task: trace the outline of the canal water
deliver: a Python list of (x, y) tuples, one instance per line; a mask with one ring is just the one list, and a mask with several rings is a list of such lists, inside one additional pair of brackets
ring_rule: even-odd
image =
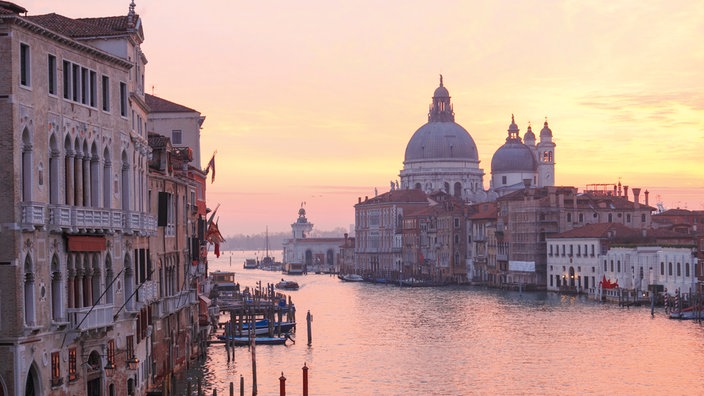
[[(407, 288), (361, 283), (345, 283), (333, 276), (312, 274), (293, 278), (301, 285), (299, 290), (289, 292), (297, 309), (298, 326), (295, 343), (284, 346), (256, 346), (257, 388), (259, 395), (279, 395), (279, 377), (285, 376), (287, 395), (302, 395), (302, 366), (308, 367), (309, 395), (457, 395), (480, 394), (704, 394), (704, 326), (696, 322), (668, 320), (660, 307), (651, 318), (650, 307), (622, 307), (594, 302), (585, 298), (547, 293), (506, 292), (478, 287)], [(199, 377), (205, 394), (228, 395), (231, 381), (238, 396), (242, 377), (246, 396), (252, 394), (252, 373), (251, 354), (247, 347), (237, 347), (234, 362), (228, 363), (223, 345), (213, 345), (200, 365), (189, 370), (177, 384), (185, 395), (185, 377), (191, 377), (194, 385)], [(225, 252), (219, 259), (211, 260), (210, 270), (236, 271), (236, 282), (245, 286), (278, 282), (284, 276), (279, 273), (242, 269), (244, 257), (254, 252)], [(308, 346), (305, 318), (309, 310), (312, 316), (312, 345)]]

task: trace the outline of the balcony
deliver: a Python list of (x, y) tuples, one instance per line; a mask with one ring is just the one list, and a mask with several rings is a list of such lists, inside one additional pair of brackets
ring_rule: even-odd
[(157, 300), (158, 298), (158, 287), (157, 282), (152, 280), (153, 281), (145, 281), (139, 289), (137, 296), (137, 300), (141, 303), (148, 304)]
[(161, 302), (161, 306), (162, 314), (166, 315), (174, 313), (186, 306), (191, 304), (195, 304), (197, 300), (195, 297), (195, 291), (190, 290), (184, 291), (172, 296), (164, 297)]
[[(33, 204), (31, 205), (23, 205), (23, 224), (38, 226), (48, 224), (52, 231), (89, 232), (109, 233), (122, 232), (129, 234), (136, 233), (142, 235), (155, 235), (157, 228), (156, 217), (140, 212), (125, 211), (118, 209), (111, 209), (87, 207), (80, 207), (68, 205), (43, 205)], [(44, 207), (48, 207), (48, 221), (44, 217)]]
[(107, 327), (113, 324), (113, 304), (105, 304), (103, 305), (95, 305), (91, 311), (91, 307), (73, 308), (68, 308), (69, 320), (72, 328), (75, 328), (81, 331), (84, 331), (98, 328)]
[(22, 202), (21, 205), (22, 214), (21, 223), (23, 229), (33, 230), (35, 228), (42, 228), (46, 224), (44, 206), (43, 204), (34, 202)]

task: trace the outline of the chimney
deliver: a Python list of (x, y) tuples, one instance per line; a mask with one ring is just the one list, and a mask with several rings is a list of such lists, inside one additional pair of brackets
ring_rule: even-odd
[(629, 187), (627, 186), (622, 187), (624, 188), (624, 197), (628, 198), (628, 191)]
[(645, 205), (648, 206), (649, 206), (649, 192), (647, 189), (644, 193)]
[(634, 208), (637, 209), (638, 209), (640, 205), (639, 201), (639, 197), (641, 189), (642, 188), (633, 188), (632, 191), (633, 191), (634, 199)]

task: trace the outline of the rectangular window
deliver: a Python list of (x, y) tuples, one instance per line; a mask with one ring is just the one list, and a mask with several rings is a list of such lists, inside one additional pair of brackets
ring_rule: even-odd
[(135, 356), (134, 347), (134, 336), (132, 335), (128, 335), (127, 334), (126, 339), (127, 358), (131, 359)]
[(51, 353), (51, 380), (52, 386), (61, 386), (62, 382), (60, 367), (60, 352), (56, 351)]
[(104, 75), (102, 77), (102, 107), (103, 111), (109, 112), (110, 110), (110, 98), (109, 77)]
[(182, 143), (182, 131), (180, 130), (172, 130), (172, 144), (177, 145), (181, 145)]
[(72, 86), (71, 71), (71, 66), (70, 62), (64, 60), (63, 63), (63, 98), (70, 100), (72, 96), (72, 92), (71, 90)]
[(96, 72), (91, 70), (89, 76), (89, 85), (90, 87), (89, 92), (90, 90), (89, 104), (92, 108), (97, 106), (97, 76)]
[(52, 95), (57, 95), (57, 60), (54, 55), (48, 54), (48, 93)]
[(90, 92), (89, 79), (89, 70), (83, 67), (81, 69), (81, 82), (82, 88), (81, 103), (84, 104), (88, 104), (89, 94), (90, 96), (89, 90)]
[(77, 368), (77, 352), (75, 347), (71, 347), (73, 348), (69, 348), (69, 359), (68, 363), (69, 367), (69, 382), (72, 382), (77, 380), (78, 379)]
[(20, 84), (28, 87), (31, 85), (30, 82), (31, 75), (30, 70), (30, 65), (31, 61), (30, 56), (30, 46), (21, 42), (20, 47)]
[(80, 66), (72, 63), (72, 80), (73, 84), (72, 89), (72, 100), (75, 102), (79, 102), (80, 98), (80, 91), (81, 93), (80, 86)]
[(123, 117), (127, 117), (127, 87), (126, 83), (122, 82), (120, 82), (120, 115)]

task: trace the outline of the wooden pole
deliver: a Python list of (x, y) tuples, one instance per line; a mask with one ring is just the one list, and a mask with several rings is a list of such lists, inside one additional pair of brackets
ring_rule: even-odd
[(234, 396), (234, 383), (231, 381), (229, 385), (229, 396)]
[(252, 396), (257, 396), (257, 384), (256, 361), (256, 336), (254, 330), (254, 321), (255, 323), (254, 315), (252, 315), (250, 326), (251, 335), (250, 342), (252, 361)]
[(308, 345), (310, 346), (312, 343), (312, 330), (311, 328), (312, 316), (309, 310), (307, 313), (306, 319), (307, 323), (307, 333)]
[(308, 368), (305, 362), (304, 365), (302, 369), (303, 375), (303, 396), (308, 396)]
[(240, 396), (244, 396), (244, 379), (242, 375), (240, 375)]
[(280, 396), (284, 396), (286, 395), (285, 384), (286, 379), (283, 374), (283, 372), (282, 371), (281, 376), (279, 379), (280, 383)]

